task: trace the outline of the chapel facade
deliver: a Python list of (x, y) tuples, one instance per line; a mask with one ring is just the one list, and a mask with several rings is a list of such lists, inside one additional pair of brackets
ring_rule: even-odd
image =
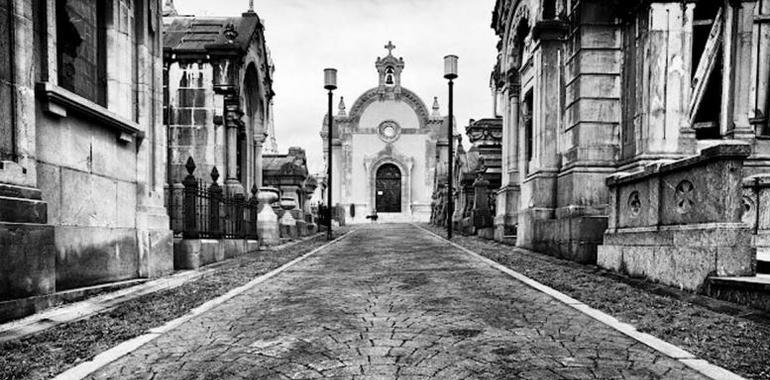
[[(386, 57), (377, 59), (375, 65), (378, 75), (378, 85), (362, 94), (347, 113), (343, 99), (341, 99), (332, 130), (332, 153), (333, 159), (332, 192), (333, 202), (345, 209), (345, 219), (354, 223), (366, 221), (366, 216), (376, 211), (380, 221), (429, 221), (431, 214), (431, 198), (436, 164), (446, 164), (447, 146), (445, 119), (439, 112), (439, 107), (435, 98), (431, 112), (419, 96), (401, 85), (401, 74), (405, 66), (403, 58), (397, 58), (391, 54), (394, 47), (390, 42), (386, 47), (389, 51)], [(321, 133), (324, 146), (324, 156), (328, 157), (328, 117), (326, 115)]]

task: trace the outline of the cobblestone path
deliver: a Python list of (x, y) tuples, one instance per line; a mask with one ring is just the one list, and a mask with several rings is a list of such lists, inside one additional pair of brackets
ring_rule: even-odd
[(488, 379), (627, 378), (701, 378), (699, 374), (575, 310), (499, 272), (411, 225), (379, 225), (358, 229), (341, 242), (300, 263), (263, 284), (164, 335), (95, 373), (94, 378), (215, 379), (314, 379), (319, 378), (360, 379)]

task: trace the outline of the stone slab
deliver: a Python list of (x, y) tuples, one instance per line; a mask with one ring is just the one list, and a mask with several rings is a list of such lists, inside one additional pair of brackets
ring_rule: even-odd
[(0, 276), (0, 301), (4, 300), (49, 294), (56, 289), (56, 257), (54, 241), (54, 227), (47, 225), (0, 223)]

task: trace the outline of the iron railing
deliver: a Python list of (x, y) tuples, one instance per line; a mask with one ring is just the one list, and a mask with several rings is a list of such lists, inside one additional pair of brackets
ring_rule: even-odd
[(168, 189), (166, 205), (170, 216), (171, 228), (176, 235), (180, 235), (185, 238), (246, 239), (257, 239), (257, 215), (259, 211), (256, 186), (252, 187), (250, 200), (241, 194), (225, 195), (222, 187), (218, 184), (219, 174), (216, 167), (212, 168), (210, 185), (205, 181), (194, 176), (196, 166), (191, 156), (186, 163), (188, 174), (181, 184), (175, 184)]

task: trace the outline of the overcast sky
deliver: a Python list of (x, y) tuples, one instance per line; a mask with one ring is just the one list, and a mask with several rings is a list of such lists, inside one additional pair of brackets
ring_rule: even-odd
[[(335, 92), (335, 111), (340, 96), (344, 97), (349, 110), (357, 97), (377, 84), (378, 78), (374, 63), (377, 57), (387, 55), (384, 45), (391, 39), (396, 48), (392, 54), (405, 59), (405, 68), (402, 74), (402, 85), (414, 91), (430, 109), (434, 96), (438, 96), (442, 114), (447, 114), (447, 86), (443, 74), (443, 57), (448, 54), (459, 55), (459, 77), (455, 82), (455, 113), (459, 128), (464, 127), (470, 118), (477, 119), (492, 116), (492, 100), (489, 87), (489, 76), (496, 59), (496, 38), (490, 26), (494, 0), (255, 0), (255, 10), (266, 24), (266, 40), (276, 66), (274, 80), (275, 100), (274, 117), (279, 150), (285, 153), (289, 146), (301, 146), (307, 150), (310, 170), (316, 172), (323, 169), (320, 130), (327, 105), (326, 93), (323, 87), (323, 68), (330, 67), (338, 68), (338, 88)], [(248, 0), (175, 0), (179, 14), (219, 16), (237, 15), (248, 9)]]

